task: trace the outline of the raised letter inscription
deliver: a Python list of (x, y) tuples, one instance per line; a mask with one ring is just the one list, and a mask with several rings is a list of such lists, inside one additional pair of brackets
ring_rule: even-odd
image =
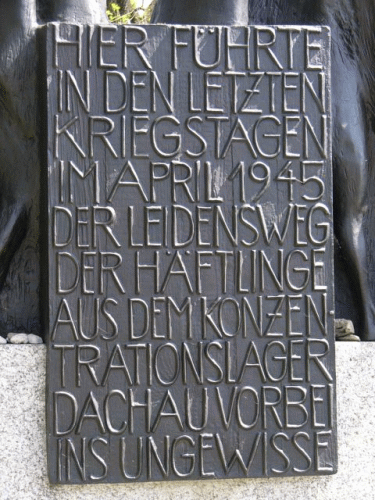
[(124, 482), (188, 479), (334, 474), (337, 460), (335, 435), (331, 170), (330, 160), (329, 33), (324, 27), (82, 26), (53, 24), (48, 27), (47, 48), (48, 118), (48, 303), (49, 311), (48, 382), (48, 445), (50, 481), (60, 483)]

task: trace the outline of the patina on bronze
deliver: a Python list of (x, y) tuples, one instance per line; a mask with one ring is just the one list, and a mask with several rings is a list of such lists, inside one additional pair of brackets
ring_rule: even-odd
[[(353, 0), (311, 2), (307, 0), (251, 0), (247, 2), (173, 2), (158, 0), (154, 20), (165, 22), (216, 24), (230, 23), (245, 24), (248, 10), (250, 23), (282, 24), (289, 23), (307, 25), (327, 24), (331, 26), (333, 39), (333, 148), (335, 179), (335, 232), (337, 237), (336, 286), (336, 316), (353, 319), (357, 333), (364, 340), (374, 340), (374, 261), (372, 247), (374, 230), (373, 203), (374, 175), (372, 165), (374, 142), (373, 126), (374, 120), (374, 40), (373, 30), (375, 11), (374, 2)], [(40, 321), (39, 307), (44, 308), (45, 300), (40, 294), (39, 247), (40, 236), (39, 184), (40, 156), (38, 143), (44, 141), (44, 121), (39, 121), (37, 105), (41, 79), (38, 75), (38, 52), (35, 41), (38, 28), (47, 21), (73, 21), (93, 23), (105, 21), (105, 0), (71, 0), (67, 1), (37, 0), (3, 0), (0, 24), (0, 155), (2, 187), (0, 195), (0, 248), (2, 257), (0, 264), (0, 334), (4, 336), (11, 331), (45, 333)], [(42, 255), (42, 270), (45, 261)]]
[(373, 26), (375, 21), (375, 3), (369, 0), (322, 0), (314, 2), (307, 0), (252, 0), (237, 2), (235, 9), (230, 1), (220, 3), (220, 9), (214, 0), (199, 2), (192, 0), (182, 0), (177, 3), (172, 0), (157, 0), (152, 22), (206, 24), (227, 24), (231, 18), (236, 23), (246, 23), (247, 13), (250, 24), (261, 24), (329, 25), (332, 29), (332, 78), (333, 148), (335, 235), (337, 239), (335, 275), (336, 287), (336, 317), (353, 319), (356, 332), (363, 340), (375, 341), (374, 281), (373, 277), (374, 259), (373, 245), (374, 225), (374, 170), (372, 166), (374, 147), (375, 67), (374, 63), (375, 41)]
[(48, 257), (49, 281), (48, 394), (48, 445), (50, 480), (59, 483), (127, 482), (138, 481), (331, 474), (336, 471), (333, 328), (333, 257), (330, 110), (330, 36), (327, 27), (217, 26), (87, 26), (51, 24), (47, 31), (48, 135)]
[[(36, 37), (37, 30), (42, 24), (52, 20), (60, 21), (97, 23), (106, 21), (104, 0), (2, 0), (0, 20), (0, 166), (1, 174), (0, 209), (0, 335), (5, 336), (10, 332), (33, 332), (44, 336), (40, 319), (40, 226), (40, 139), (45, 140), (43, 135), (45, 131), (44, 122), (40, 121), (38, 105), (38, 92), (41, 88), (42, 75), (38, 71), (38, 53)], [(43, 298), (41, 307), (45, 308)]]

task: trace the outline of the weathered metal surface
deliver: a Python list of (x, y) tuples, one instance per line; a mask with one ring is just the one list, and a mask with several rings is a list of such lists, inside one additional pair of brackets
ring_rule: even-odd
[(48, 441), (50, 480), (59, 483), (104, 482), (329, 474), (336, 470), (333, 300), (329, 41), (326, 27), (85, 26), (49, 25), (47, 39), (48, 123), (48, 221), (49, 317), (48, 356)]
[(105, 20), (105, 0), (76, 0), (72, 1), (28, 0), (2, 0), (0, 22), (0, 176), (1, 180), (0, 203), (0, 337), (6, 337), (9, 332), (33, 332), (44, 337), (44, 332), (40, 322), (40, 307), (44, 306), (39, 294), (40, 276), (39, 218), (40, 210), (39, 202), (40, 194), (40, 166), (39, 143), (45, 140), (43, 127), (40, 127), (38, 101), (38, 92), (42, 76), (38, 72), (39, 52), (36, 42), (38, 27), (51, 20), (99, 23)]
[(357, 334), (365, 341), (375, 341), (375, 294), (373, 236), (375, 232), (374, 220), (375, 170), (372, 166), (374, 154), (374, 134), (373, 130), (375, 102), (375, 67), (372, 55), (375, 51), (375, 38), (373, 32), (375, 20), (375, 3), (371, 0), (322, 0), (318, 2), (307, 0), (254, 0), (242, 1), (224, 0), (217, 9), (218, 3), (213, 0), (198, 1), (194, 0), (157, 0), (151, 22), (190, 24), (228, 24), (232, 23), (278, 25), (288, 24), (303, 25), (330, 25), (332, 36), (332, 127), (333, 145), (332, 149), (334, 180), (334, 228), (337, 245), (335, 250), (336, 316), (352, 320)]

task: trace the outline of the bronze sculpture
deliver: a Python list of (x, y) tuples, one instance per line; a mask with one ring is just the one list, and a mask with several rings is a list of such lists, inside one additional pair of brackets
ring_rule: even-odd
[(40, 139), (43, 134), (43, 124), (38, 113), (38, 94), (41, 78), (38, 69), (38, 52), (36, 36), (37, 28), (49, 21), (58, 21), (95, 23), (106, 22), (104, 1), (98, 0), (51, 1), (21, 0), (12, 1), (3, 0), (1, 4), (0, 31), (0, 143), (1, 182), (0, 205), (1, 209), (0, 264), (0, 334), (15, 331), (41, 333), (39, 306), (40, 291), (39, 286), (39, 203)]
[[(365, 340), (375, 340), (375, 324), (366, 259), (366, 250), (363, 221), (365, 216), (371, 178), (369, 166), (373, 148), (374, 101), (372, 96), (375, 72), (373, 66), (374, 39), (371, 28), (375, 15), (373, 2), (350, 0), (309, 2), (305, 0), (249, 0), (247, 12), (247, 2), (231, 0), (218, 6), (218, 2), (158, 0), (153, 18), (154, 22), (213, 24), (235, 23), (302, 24), (327, 24), (331, 26), (333, 37), (333, 105), (334, 127), (333, 155), (335, 182), (335, 227), (339, 251), (352, 291), (352, 297), (358, 312), (358, 333)], [(59, 20), (97, 23), (105, 21), (104, 2), (100, 0), (42, 1), (19, 0), (12, 2), (5, 0), (3, 4), (0, 26), (0, 92), (1, 122), (0, 144), (2, 188), (0, 203), (2, 228), (0, 242), (0, 331), (39, 331), (39, 248), (38, 244), (39, 190), (39, 159), (37, 127), (43, 135), (43, 123), (37, 123), (36, 99), (38, 84), (35, 70), (37, 63), (35, 33), (37, 22)], [(339, 290), (337, 294), (339, 298), (347, 293)], [(344, 306), (343, 311), (350, 313), (350, 307)], [(368, 244), (370, 250), (372, 242), (369, 237)], [(366, 230), (371, 231), (370, 221)]]
[[(375, 340), (375, 317), (369, 284), (363, 221), (366, 210), (366, 200), (368, 196), (368, 184), (371, 178), (369, 174), (374, 103), (371, 91), (374, 87), (373, 47), (375, 41), (370, 21), (374, 19), (374, 6), (372, 2), (361, 2), (357, 0), (343, 0), (339, 2), (324, 1), (314, 2), (294, 0), (248, 0), (249, 24), (303, 24), (330, 25), (332, 32), (332, 78), (334, 196), (335, 232), (341, 256), (358, 313), (358, 333), (363, 340)], [(192, 9), (183, 8), (177, 11), (173, 6), (173, 0), (159, 0), (153, 16), (153, 22), (200, 23), (224, 24), (231, 14), (222, 11), (218, 13), (206, 2), (207, 9), (195, 8), (195, 18)], [(240, 23), (246, 22), (246, 13), (244, 13)], [(343, 290), (338, 289), (336, 293), (339, 297)], [(228, 4), (228, 11), (232, 7)]]

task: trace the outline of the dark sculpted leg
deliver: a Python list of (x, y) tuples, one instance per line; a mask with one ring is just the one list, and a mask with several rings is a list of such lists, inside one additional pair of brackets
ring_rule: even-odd
[(192, 24), (245, 25), (248, 23), (248, 0), (159, 0), (156, 5), (151, 22), (158, 23)]
[(41, 22), (60, 21), (90, 23), (105, 22), (105, 0), (21, 0), (2, 0), (0, 18), (0, 335), (12, 331), (40, 332), (39, 313), (39, 199), (40, 182), (39, 178), (40, 168), (38, 112), (37, 100), (38, 88), (38, 53), (36, 45), (36, 31)]
[(95, 24), (108, 22), (106, 17), (105, 10), (106, 4), (105, 0), (39, 0), (39, 5), (38, 10), (43, 21), (67, 22), (87, 24)]
[(39, 165), (36, 131), (36, 66), (37, 62), (35, 37), (36, 19), (36, 6), (34, 1), (16, 0), (3, 0), (1, 7), (0, 34), (0, 334), (7, 331), (37, 330), (39, 324), (38, 311), (38, 278), (39, 272), (37, 219), (38, 215)]
[[(369, 90), (367, 82), (372, 80), (371, 75), (366, 75), (363, 63), (364, 48), (373, 35), (365, 32), (361, 18), (371, 13), (373, 8), (367, 0), (360, 2), (356, 0), (341, 0), (334, 3), (327, 1), (321, 2), (323, 16), (322, 21), (330, 25), (332, 30), (332, 102), (333, 144), (334, 222), (335, 233), (341, 248), (341, 252), (346, 264), (346, 273), (349, 281), (354, 302), (357, 309), (360, 322), (358, 334), (363, 340), (375, 340), (374, 307), (369, 286), (366, 244), (363, 228), (363, 221), (366, 208), (370, 166), (368, 148), (367, 114), (369, 107)], [(371, 55), (368, 51), (365, 55), (367, 65), (371, 66)]]
[(333, 87), (336, 97), (333, 102), (333, 112), (334, 134), (333, 138), (334, 194), (334, 204), (335, 232), (347, 265), (347, 273), (356, 305), (358, 309), (361, 322), (361, 329), (358, 333), (363, 340), (375, 340), (374, 308), (369, 290), (365, 240), (363, 230), (363, 218), (366, 207), (365, 200), (369, 176), (368, 169), (364, 108), (359, 90), (358, 71), (348, 59), (344, 60), (339, 54), (334, 52), (332, 72), (333, 78)]

